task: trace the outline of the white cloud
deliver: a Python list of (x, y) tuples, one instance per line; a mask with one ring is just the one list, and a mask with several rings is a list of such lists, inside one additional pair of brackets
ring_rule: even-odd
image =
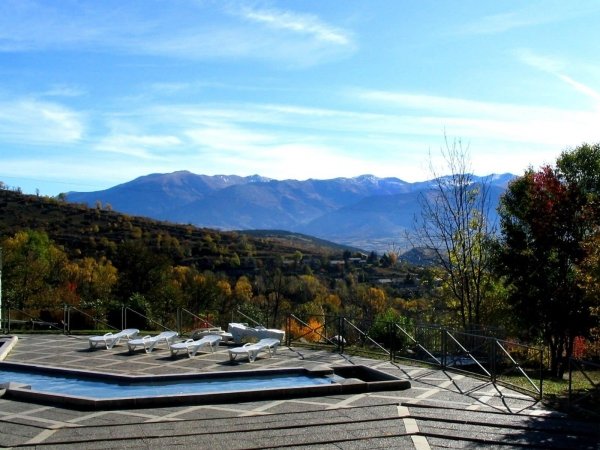
[(574, 79), (563, 72), (568, 70), (569, 64), (565, 61), (558, 58), (538, 54), (529, 49), (520, 49), (514, 52), (518, 60), (529, 66), (551, 75), (557, 78), (578, 92), (583, 94), (587, 97), (600, 103), (600, 92), (589, 86)]
[(83, 115), (60, 104), (32, 99), (20, 99), (0, 102), (0, 141), (8, 142), (33, 144), (37, 145), (74, 143), (82, 139), (84, 131), (84, 119)]
[(230, 125), (217, 125), (210, 127), (206, 127), (202, 129), (192, 129), (184, 132), (195, 143), (202, 147), (232, 151), (246, 151), (253, 150), (261, 146), (271, 145), (274, 141), (273, 137), (266, 134), (246, 130)]
[(71, 3), (64, 7), (42, 2), (10, 2), (0, 4), (0, 52), (46, 51), (59, 49), (69, 51), (93, 50), (97, 52), (151, 55), (191, 60), (238, 59), (261, 60), (293, 66), (305, 66), (343, 55), (352, 50), (350, 33), (325, 23), (318, 16), (278, 10), (237, 9), (234, 13), (227, 4), (195, 2), (146, 2), (128, 2), (114, 1)]
[(41, 93), (40, 96), (47, 97), (78, 97), (82, 96), (86, 94), (85, 90), (81, 88), (76, 86), (64, 85), (53, 85), (46, 91)]
[(388, 114), (398, 114), (400, 123), (421, 123), (420, 129), (427, 133), (439, 133), (439, 129), (445, 129), (452, 135), (467, 138), (481, 137), (491, 141), (504, 141), (528, 145), (552, 145), (559, 148), (585, 141), (594, 142), (600, 140), (600, 130), (597, 125), (600, 121), (600, 112), (596, 110), (574, 110), (477, 101), (439, 96), (424, 95), (400, 92), (376, 91), (363, 91), (357, 95), (364, 100), (388, 107)]
[(287, 11), (269, 10), (259, 10), (245, 9), (242, 16), (249, 20), (265, 24), (272, 28), (289, 31), (310, 36), (318, 40), (340, 45), (347, 45), (351, 44), (351, 39), (349, 33), (325, 23), (316, 16), (307, 14), (300, 14)]
[[(558, 149), (584, 141), (594, 142), (600, 140), (599, 113), (593, 110), (573, 110), (476, 101), (466, 99), (401, 92), (363, 90), (351, 92), (352, 99), (365, 101), (375, 113), (361, 111), (360, 104), (353, 110), (309, 108), (283, 104), (251, 104), (207, 105), (168, 105), (147, 110), (133, 119), (141, 129), (132, 134), (149, 134), (149, 130), (163, 126), (180, 139), (182, 150), (192, 148), (207, 158), (212, 157), (260, 161), (276, 161), (278, 152), (296, 145), (316, 149), (324, 155), (334, 154), (350, 168), (350, 160), (376, 160), (393, 158), (393, 149), (404, 152), (408, 146), (416, 151), (438, 146), (444, 134), (496, 145), (504, 145), (508, 153), (512, 147)], [(362, 158), (361, 152), (369, 151), (369, 158)]]
[(116, 153), (143, 159), (161, 159), (166, 156), (162, 154), (165, 150), (170, 151), (181, 144), (181, 140), (177, 136), (159, 135), (141, 135), (119, 134), (113, 134), (101, 139), (95, 147), (97, 151)]
[(468, 34), (492, 34), (504, 32), (516, 28), (534, 25), (545, 22), (549, 19), (545, 17), (538, 17), (530, 15), (525, 15), (514, 12), (509, 12), (485, 16), (481, 18), (480, 17), (476, 23), (467, 24), (461, 31)]
[(537, 69), (547, 72), (556, 72), (561, 70), (565, 67), (566, 63), (562, 60), (555, 57), (550, 57), (546, 55), (541, 55), (527, 48), (520, 48), (513, 52), (517, 59), (526, 64)]
[[(40, 158), (30, 157), (24, 158), (16, 157), (12, 158), (8, 157), (2, 159), (2, 169), (3, 173), (0, 178), (9, 180), (14, 177), (20, 179), (28, 180), (33, 182), (38, 181), (42, 183), (50, 181), (55, 184), (67, 185), (71, 186), (75, 184), (80, 184), (80, 190), (88, 190), (99, 186), (94, 181), (105, 179), (111, 180), (120, 172), (113, 167), (109, 170), (103, 170), (103, 163), (90, 164), (86, 161), (78, 159), (76, 155), (66, 158), (54, 154), (52, 158)], [(12, 176), (7, 177), (3, 174), (9, 174)], [(59, 188), (65, 190), (64, 186)], [(36, 178), (31, 179), (32, 176)]]
[[(565, 21), (581, 16), (585, 16), (598, 11), (600, 5), (595, 0), (581, 0), (577, 2), (565, 2), (561, 0), (548, 1), (544, 0), (543, 1), (527, 2), (523, 2), (521, 7), (514, 10), (492, 14), (477, 18), (477, 21), (460, 25), (459, 34), (494, 34), (506, 32), (515, 29)], [(498, 3), (501, 7), (503, 3)]]
[(574, 89), (590, 98), (600, 102), (600, 92), (584, 84), (579, 82), (568, 76), (563, 74), (556, 74), (556, 76), (567, 84), (574, 88)]

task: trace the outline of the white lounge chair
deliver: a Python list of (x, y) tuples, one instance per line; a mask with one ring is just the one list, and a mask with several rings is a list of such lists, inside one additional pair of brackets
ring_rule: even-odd
[(136, 337), (140, 330), (131, 328), (133, 329), (126, 329), (116, 333), (109, 332), (101, 336), (93, 336), (89, 338), (89, 348), (96, 348), (100, 343), (108, 349), (112, 348), (116, 345), (122, 340), (129, 340)]
[(174, 331), (164, 331), (157, 335), (153, 336), (148, 335), (141, 338), (132, 339), (127, 342), (128, 347), (130, 352), (134, 351), (136, 347), (140, 346), (143, 347), (146, 353), (151, 353), (157, 345), (161, 342), (165, 342), (169, 348), (174, 341), (177, 337), (178, 333)]
[(206, 348), (210, 349), (210, 352), (213, 353), (221, 340), (221, 336), (215, 335), (208, 335), (197, 340), (189, 339), (183, 342), (175, 343), (170, 345), (171, 356), (175, 356), (178, 352), (182, 351), (186, 351), (190, 358), (196, 355), (197, 352), (202, 348)]
[(256, 343), (249, 343), (239, 347), (229, 349), (229, 356), (231, 361), (235, 360), (237, 356), (242, 355), (247, 357), (250, 362), (254, 362), (260, 352), (267, 352), (270, 357), (275, 354), (276, 354), (277, 348), (280, 344), (280, 340), (275, 338), (265, 338)]
[(220, 328), (222, 327), (209, 327), (207, 328), (201, 328), (193, 331), (191, 335), (191, 339), (199, 339), (205, 336), (210, 335), (217, 335), (221, 336), (223, 342), (231, 341), (233, 338), (232, 334), (225, 331)]
[(232, 334), (233, 340), (238, 343), (245, 339), (258, 339), (273, 338), (282, 341), (285, 336), (285, 332), (278, 329), (269, 329), (259, 326), (253, 328), (241, 323), (228, 323), (228, 332)]

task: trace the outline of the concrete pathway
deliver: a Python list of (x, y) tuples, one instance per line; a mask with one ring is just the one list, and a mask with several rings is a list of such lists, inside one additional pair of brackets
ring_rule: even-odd
[(19, 335), (19, 340), (4, 361), (133, 375), (238, 370), (252, 370), (256, 368), (331, 366), (353, 364), (367, 365), (411, 381), (410, 390), (228, 404), (188, 405), (156, 408), (101, 411), (83, 411), (55, 406), (21, 402), (0, 397), (0, 448), (89, 449), (124, 448), (140, 449), (171, 448), (229, 449), (300, 448), (321, 449), (428, 448), (553, 448), (600, 449), (600, 433), (597, 424), (571, 420), (558, 413), (546, 410), (534, 399), (514, 391), (459, 374), (365, 358), (351, 357), (328, 352), (282, 347), (273, 358), (261, 357), (254, 363), (229, 361), (226, 347), (221, 347), (218, 352), (172, 358), (164, 347), (148, 355), (142, 350), (130, 354), (125, 346), (89, 351), (86, 337), (71, 337), (59, 335)]

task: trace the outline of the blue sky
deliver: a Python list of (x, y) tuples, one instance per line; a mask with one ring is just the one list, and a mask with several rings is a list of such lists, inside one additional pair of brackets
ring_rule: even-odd
[(124, 0), (1, 0), (0, 5), (0, 181), (28, 192), (55, 195), (61, 192), (101, 190), (146, 174), (186, 170), (201, 174), (257, 174), (278, 179), (334, 178), (370, 174), (418, 181), (430, 178), (429, 160), (444, 172), (439, 157), (445, 139), (460, 139), (469, 149), (473, 171), (479, 175), (508, 172), (521, 174), (527, 167), (553, 163), (562, 151), (600, 138), (600, 1), (510, 1), (298, 0), (294, 1)]

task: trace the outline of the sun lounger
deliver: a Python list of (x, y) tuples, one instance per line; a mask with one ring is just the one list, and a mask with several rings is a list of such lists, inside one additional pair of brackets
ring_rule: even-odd
[(210, 335), (217, 335), (221, 336), (223, 342), (230, 341), (233, 339), (232, 334), (225, 331), (220, 328), (222, 327), (211, 327), (209, 328), (201, 328), (194, 331), (191, 336), (194, 339), (199, 339), (205, 336)]
[(229, 349), (229, 356), (231, 361), (235, 360), (237, 356), (246, 356), (250, 362), (254, 362), (256, 359), (259, 353), (264, 352), (268, 353), (270, 357), (276, 353), (278, 345), (280, 344), (280, 340), (276, 338), (265, 338), (256, 343), (249, 343), (239, 347)]
[(117, 333), (113, 333), (109, 332), (101, 336), (93, 336), (89, 338), (89, 348), (95, 348), (101, 344), (108, 349), (110, 349), (116, 345), (122, 340), (128, 340), (136, 337), (139, 332), (139, 329), (126, 329)]
[(252, 327), (239, 323), (228, 323), (228, 332), (232, 335), (234, 342), (239, 343), (246, 339), (250, 340), (253, 339), (258, 339), (273, 338), (282, 341), (285, 336), (285, 332), (278, 329), (268, 329), (262, 326)]
[(157, 335), (153, 336), (145, 336), (141, 338), (132, 339), (127, 342), (128, 347), (130, 352), (134, 351), (136, 347), (140, 346), (144, 348), (146, 353), (151, 353), (158, 344), (162, 342), (165, 342), (169, 348), (174, 341), (177, 337), (178, 333), (174, 331), (164, 331)]
[(208, 335), (197, 340), (189, 339), (183, 342), (175, 343), (170, 346), (171, 356), (175, 356), (178, 352), (182, 351), (186, 351), (190, 358), (196, 355), (197, 352), (201, 349), (208, 349), (214, 353), (214, 349), (218, 346), (221, 340), (221, 336), (215, 335)]

